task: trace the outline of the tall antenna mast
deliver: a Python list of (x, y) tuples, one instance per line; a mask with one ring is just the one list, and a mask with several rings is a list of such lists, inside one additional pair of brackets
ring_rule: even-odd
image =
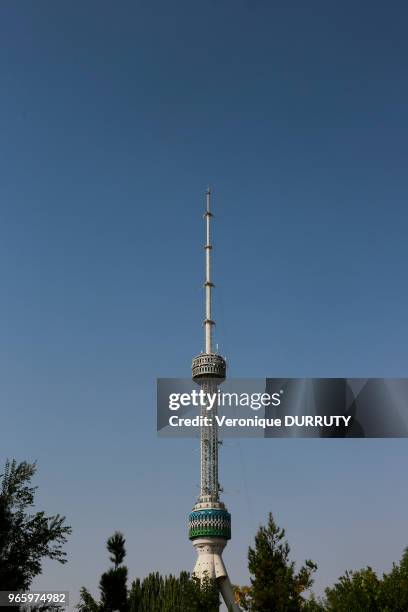
[(209, 186), (206, 193), (206, 210), (205, 214), (206, 224), (206, 242), (205, 246), (206, 254), (206, 279), (204, 284), (205, 288), (205, 319), (204, 323), (205, 331), (205, 353), (208, 354), (212, 353), (212, 328), (215, 323), (212, 319), (212, 289), (214, 286), (211, 279), (211, 253), (212, 249), (211, 238), (211, 222), (212, 214), (210, 208), (211, 190)]
[[(221, 555), (231, 535), (231, 517), (219, 495), (221, 490), (218, 479), (218, 450), (217, 401), (211, 407), (208, 401), (201, 408), (202, 425), (200, 429), (200, 495), (189, 516), (189, 537), (197, 551), (198, 557), (193, 573), (201, 580), (208, 578), (216, 580), (218, 587), (229, 610), (240, 611), (235, 602), (232, 587)], [(212, 250), (211, 235), (211, 225), (212, 213), (210, 207), (211, 191), (209, 186), (206, 192), (206, 209), (204, 214), (206, 227), (205, 260), (206, 272), (204, 285), (205, 289), (205, 351), (192, 360), (192, 378), (201, 388), (206, 398), (217, 395), (219, 385), (226, 379), (226, 363), (224, 358), (212, 349), (212, 329), (215, 323), (212, 319), (212, 295), (211, 254)]]

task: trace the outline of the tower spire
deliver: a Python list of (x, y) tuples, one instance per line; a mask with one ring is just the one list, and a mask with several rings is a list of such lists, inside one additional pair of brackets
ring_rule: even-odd
[(212, 289), (214, 286), (212, 282), (211, 271), (211, 254), (212, 250), (211, 237), (211, 223), (212, 213), (210, 209), (211, 190), (209, 185), (206, 192), (206, 210), (205, 214), (206, 224), (206, 242), (205, 246), (206, 256), (206, 276), (204, 285), (205, 287), (205, 318), (204, 322), (205, 332), (205, 353), (208, 354), (212, 353), (212, 328), (215, 323), (212, 319)]

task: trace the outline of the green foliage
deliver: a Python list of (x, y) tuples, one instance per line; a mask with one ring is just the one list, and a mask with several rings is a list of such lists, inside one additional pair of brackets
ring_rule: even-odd
[(304, 602), (303, 609), (302, 607), (302, 612), (324, 612), (327, 610), (326, 609), (323, 602), (322, 601), (318, 601), (314, 595), (313, 593), (310, 598)]
[(126, 555), (125, 544), (125, 539), (122, 533), (116, 531), (107, 541), (107, 548), (108, 552), (112, 555), (110, 559), (114, 564), (116, 568), (122, 563)]
[(111, 612), (114, 610), (118, 610), (121, 612), (126, 612), (128, 608), (127, 593), (127, 567), (122, 566), (113, 568), (102, 574), (100, 581), (101, 603), (101, 611)]
[(330, 612), (374, 612), (406, 612), (408, 608), (408, 549), (406, 549), (399, 565), (394, 564), (390, 574), (383, 574), (382, 579), (378, 578), (374, 571), (369, 567), (356, 571), (345, 572), (334, 586), (326, 589), (325, 611)]
[(25, 462), (18, 463), (14, 460), (6, 462), (0, 490), (0, 583), (3, 590), (19, 590), (28, 589), (34, 577), (41, 574), (42, 560), (46, 558), (52, 559), (62, 563), (66, 563), (66, 554), (61, 547), (66, 543), (67, 535), (71, 533), (71, 528), (65, 525), (65, 517), (59, 515), (51, 516), (46, 516), (44, 512), (29, 513), (29, 509), (33, 506), (36, 487), (31, 487), (30, 483), (36, 471), (36, 465)]
[(255, 548), (249, 548), (248, 557), (248, 565), (251, 576), (251, 587), (245, 595), (245, 600), (240, 600), (242, 608), (256, 612), (297, 612), (304, 609), (305, 602), (301, 593), (310, 588), (313, 582), (312, 576), (318, 567), (311, 561), (307, 560), (300, 570), (296, 574), (294, 562), (289, 561), (290, 546), (285, 539), (285, 531), (277, 526), (270, 512), (267, 526), (261, 526), (255, 537)]
[(191, 612), (218, 612), (220, 603), (219, 592), (215, 581), (206, 577), (200, 583), (199, 579), (194, 576), (187, 581), (186, 606), (182, 607), (181, 608), (180, 612), (184, 612), (184, 610), (191, 610)]
[(157, 573), (153, 573), (146, 577), (142, 582), (138, 579), (133, 582), (129, 595), (129, 612), (219, 612), (219, 593), (214, 581), (205, 578), (201, 583), (196, 577), (191, 578), (187, 572), (182, 572), (178, 578), (172, 575), (163, 577)]
[(326, 589), (326, 607), (327, 611), (344, 612), (350, 612), (351, 609), (355, 612), (378, 612), (383, 610), (381, 599), (381, 584), (374, 571), (369, 566), (368, 568), (357, 571), (346, 572), (333, 587)]
[(99, 612), (100, 608), (99, 605), (85, 587), (80, 588), (80, 601), (76, 607), (81, 612)]
[(388, 612), (406, 612), (408, 609), (408, 548), (406, 548), (403, 554), (403, 556), (399, 565), (394, 564), (390, 573), (383, 575), (382, 589), (384, 610)]
[(111, 555), (110, 560), (116, 565), (103, 574), (99, 582), (100, 594), (100, 602), (96, 601), (84, 586), (80, 592), (80, 601), (76, 608), (81, 612), (111, 612), (116, 609), (122, 612), (219, 612), (219, 596), (217, 587), (214, 581), (205, 578), (201, 583), (196, 577), (191, 578), (187, 572), (182, 572), (178, 578), (172, 575), (163, 577), (158, 573), (151, 573), (142, 581), (138, 578), (134, 580), (129, 591), (127, 589), (127, 568), (121, 565), (125, 557), (124, 536), (117, 531), (107, 542), (107, 549)]
[(127, 567), (121, 565), (126, 555), (126, 551), (124, 546), (125, 540), (124, 535), (117, 531), (107, 541), (106, 548), (111, 555), (109, 560), (114, 563), (114, 568), (112, 568), (102, 574), (99, 585), (101, 596), (101, 600), (99, 606), (100, 612), (111, 612), (118, 610), (121, 612), (127, 612), (128, 608), (128, 602), (127, 583), (128, 571)]

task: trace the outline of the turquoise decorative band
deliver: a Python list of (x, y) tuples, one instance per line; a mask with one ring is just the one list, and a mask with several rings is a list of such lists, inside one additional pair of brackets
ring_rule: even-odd
[(228, 511), (221, 509), (210, 509), (195, 510), (189, 514), (189, 539), (193, 539), (201, 537), (221, 537), (227, 539), (231, 539), (231, 516)]

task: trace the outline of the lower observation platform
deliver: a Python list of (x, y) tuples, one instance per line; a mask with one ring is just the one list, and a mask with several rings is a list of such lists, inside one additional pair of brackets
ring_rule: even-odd
[(231, 514), (223, 507), (196, 508), (202, 504), (197, 504), (189, 516), (189, 539), (193, 540), (197, 538), (212, 537), (223, 538), (227, 540), (231, 539)]

